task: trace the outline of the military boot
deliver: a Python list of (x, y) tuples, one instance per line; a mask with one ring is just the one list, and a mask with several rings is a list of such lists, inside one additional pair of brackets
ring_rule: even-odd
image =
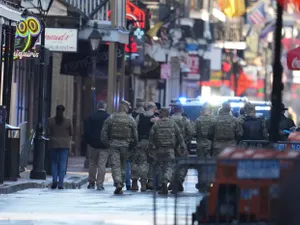
[(149, 180), (146, 185), (147, 190), (153, 190), (153, 182), (150, 180)]
[(133, 179), (132, 182), (132, 186), (131, 190), (134, 191), (138, 191), (138, 186), (137, 179)]
[(116, 190), (115, 188), (114, 194), (123, 194), (122, 187), (122, 186), (119, 182), (116, 186)]
[(147, 189), (146, 182), (142, 181), (144, 182), (141, 182), (141, 187), (140, 191), (143, 192), (145, 192)]
[(168, 193), (168, 187), (166, 183), (163, 183), (161, 188), (159, 192), (158, 193), (158, 194), (163, 195), (167, 195)]

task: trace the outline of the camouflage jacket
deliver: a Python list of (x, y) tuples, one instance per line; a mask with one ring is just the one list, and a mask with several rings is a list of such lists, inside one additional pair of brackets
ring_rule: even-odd
[(155, 123), (152, 128), (150, 132), (149, 143), (149, 151), (153, 151), (154, 148), (158, 149), (176, 149), (179, 145), (185, 151), (187, 148), (182, 135), (178, 126), (178, 125), (168, 118), (163, 118)]
[(213, 116), (205, 115), (198, 117), (197, 120), (195, 122), (195, 127), (196, 133), (197, 143), (206, 142), (210, 142), (213, 140), (214, 134), (214, 128), (215, 120)]
[(138, 141), (138, 137), (137, 126), (135, 120), (129, 115), (123, 112), (113, 113), (105, 122), (101, 133), (101, 139), (103, 143), (107, 146), (114, 147), (123, 147), (136, 146), (136, 145)]
[(171, 120), (177, 124), (180, 129), (184, 139), (187, 144), (194, 136), (194, 129), (189, 119), (181, 114), (182, 113), (176, 113), (171, 116)]
[(243, 130), (241, 124), (238, 120), (238, 119), (234, 117), (228, 113), (224, 112), (222, 112), (217, 116), (215, 117), (214, 136), (214, 140), (219, 141), (217, 140), (223, 141), (236, 140), (243, 135)]

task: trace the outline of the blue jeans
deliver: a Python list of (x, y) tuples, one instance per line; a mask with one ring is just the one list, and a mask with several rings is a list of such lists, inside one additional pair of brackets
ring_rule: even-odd
[(52, 167), (52, 173), (53, 183), (57, 183), (57, 179), (59, 176), (58, 186), (62, 187), (63, 185), (64, 178), (66, 173), (67, 165), (68, 151), (69, 149), (58, 148), (56, 149), (51, 149)]
[(126, 160), (125, 175), (126, 182), (125, 180), (126, 184), (126, 186), (129, 186), (130, 188), (131, 184), (131, 179), (130, 181), (131, 177), (130, 170), (131, 172), (130, 164), (129, 160)]

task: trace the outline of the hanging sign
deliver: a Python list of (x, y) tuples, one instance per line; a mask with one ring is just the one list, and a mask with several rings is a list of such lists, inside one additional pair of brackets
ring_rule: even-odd
[(163, 79), (169, 79), (171, 76), (171, 71), (170, 64), (161, 64), (161, 71), (160, 78)]
[(288, 69), (293, 70), (300, 70), (300, 47), (299, 47), (297, 48), (296, 48), (292, 50), (287, 53), (287, 65)]
[[(43, 26), (41, 22), (37, 17), (33, 16), (29, 16), (25, 18), (24, 18), (19, 22), (18, 22), (16, 27), (15, 46), (14, 59), (31, 58), (38, 58), (39, 54), (34, 48), (35, 43), (42, 31), (43, 27)], [(5, 44), (3, 47), (2, 45), (3, 53), (5, 49)], [(4, 60), (3, 57), (2, 60)]]

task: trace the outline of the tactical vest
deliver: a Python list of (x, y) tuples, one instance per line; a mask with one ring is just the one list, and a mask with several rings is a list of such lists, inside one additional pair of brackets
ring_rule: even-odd
[(125, 114), (113, 114), (112, 118), (110, 134), (111, 135), (111, 139), (116, 140), (127, 140), (131, 138), (131, 124), (129, 115)]
[(155, 117), (154, 115), (152, 116), (145, 116), (144, 114), (140, 114), (139, 116), (138, 131), (139, 140), (146, 139), (148, 140), (149, 139), (150, 131), (154, 123), (150, 121), (152, 120), (151, 119)]
[(202, 138), (210, 138), (209, 136), (211, 132), (212, 120), (210, 117), (208, 118), (204, 118), (199, 120), (201, 121), (197, 122), (196, 128), (199, 133), (198, 135)]
[(170, 119), (169, 121), (158, 121), (156, 126), (158, 131), (156, 135), (156, 140), (157, 144), (159, 147), (170, 148), (174, 148), (176, 144), (175, 130), (174, 121), (173, 123)]

